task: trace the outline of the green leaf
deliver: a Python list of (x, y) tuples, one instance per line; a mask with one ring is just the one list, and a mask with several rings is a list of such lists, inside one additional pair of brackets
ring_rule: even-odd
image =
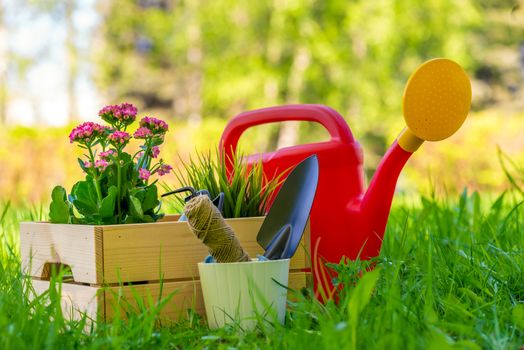
[(90, 202), (86, 202), (80, 199), (74, 199), (73, 204), (80, 213), (81, 214), (85, 216), (90, 216), (98, 213), (98, 207), (92, 203)]
[(517, 304), (517, 305), (513, 307), (512, 314), (514, 324), (520, 329), (524, 331), (524, 304)]
[(129, 207), (131, 216), (137, 219), (143, 220), (143, 216), (144, 216), (142, 208), (141, 203), (137, 198), (131, 195), (129, 197)]
[(136, 187), (134, 188), (133, 188), (129, 190), (129, 194), (138, 198), (138, 194), (145, 191), (144, 188), (140, 187)]
[(124, 219), (124, 224), (128, 224), (137, 223), (141, 221), (131, 216), (127, 216), (125, 220)]
[(146, 212), (157, 207), (159, 204), (158, 195), (158, 191), (156, 186), (149, 186), (146, 190), (144, 199), (142, 203), (142, 208), (144, 212)]
[(247, 187), (249, 183), (245, 182), (242, 186), (237, 196), (234, 211), (234, 217), (238, 217), (240, 216), (243, 205), (245, 202), (245, 194)]
[(352, 292), (347, 308), (352, 334), (352, 338), (353, 348), (356, 349), (357, 339), (357, 331), (360, 315), (371, 299), (372, 293), (380, 276), (380, 269), (376, 269), (364, 274)]
[(108, 195), (102, 200), (99, 213), (102, 218), (109, 218), (114, 216), (116, 200), (118, 195), (118, 190), (116, 186), (111, 186), (108, 190)]
[(82, 170), (87, 173), (88, 172), (88, 168), (84, 165), (84, 161), (80, 158), (78, 158), (78, 162)]
[(118, 224), (117, 220), (117, 216), (113, 216), (106, 218), (102, 218), (101, 223), (101, 224), (106, 225)]
[(150, 215), (144, 215), (142, 219), (144, 221), (142, 222), (150, 223), (155, 221), (153, 217)]
[(80, 181), (75, 184), (72, 189), (72, 195), (75, 200), (79, 200), (85, 203), (89, 206), (93, 206), (97, 207), (97, 196), (95, 187), (93, 183), (92, 177), (88, 176), (86, 181)]
[(50, 210), (49, 215), (51, 223), (70, 223), (70, 205), (66, 198), (66, 190), (60, 186), (55, 186), (52, 192), (52, 201), (50, 205)]

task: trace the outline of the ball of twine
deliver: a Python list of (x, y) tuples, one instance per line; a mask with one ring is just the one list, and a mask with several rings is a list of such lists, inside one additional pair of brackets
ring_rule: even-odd
[(250, 261), (248, 254), (243, 250), (231, 227), (227, 224), (219, 211), (208, 196), (204, 195), (200, 195), (193, 198), (186, 203), (184, 210), (189, 225), (194, 234), (208, 247), (210, 253), (218, 263), (237, 262), (241, 262)]

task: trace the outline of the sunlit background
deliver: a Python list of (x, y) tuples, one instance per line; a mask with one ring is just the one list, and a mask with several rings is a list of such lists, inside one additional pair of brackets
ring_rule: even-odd
[[(293, 103), (320, 103), (334, 108), (345, 117), (357, 140), (363, 145), (368, 179), (388, 146), (402, 129), (401, 99), (403, 87), (411, 72), (421, 63), (433, 57), (448, 57), (460, 63), (472, 78), (474, 98), (472, 112), (462, 129), (450, 139), (436, 144), (425, 144), (409, 162), (400, 180), (399, 193), (456, 192), (466, 188), (489, 192), (500, 191), (508, 187), (508, 181), (500, 165), (498, 148), (518, 165), (524, 161), (524, 0), (353, 0), (284, 0), (262, 1), (204, 0), (179, 1), (171, 0), (0, 0), (0, 199), (16, 202), (47, 202), (50, 190), (56, 183), (69, 186), (82, 175), (75, 158), (80, 154), (68, 141), (69, 130), (82, 120), (97, 120), (97, 111), (106, 104), (128, 101), (135, 104), (142, 115), (151, 115), (167, 120), (171, 128), (162, 156), (174, 165), (196, 150), (215, 149), (227, 120), (243, 111), (269, 106)], [(245, 153), (271, 150), (295, 144), (323, 140), (326, 136), (321, 127), (304, 123), (287, 123), (250, 130), (240, 141)], [(165, 180), (174, 185), (174, 176)]]

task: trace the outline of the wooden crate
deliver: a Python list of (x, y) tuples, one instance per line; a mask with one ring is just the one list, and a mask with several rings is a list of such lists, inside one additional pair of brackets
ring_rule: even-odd
[[(112, 225), (108, 226), (53, 224), (45, 222), (29, 222), (20, 224), (20, 242), (23, 271), (33, 278), (33, 287), (37, 293), (41, 293), (49, 288), (49, 279), (52, 265), (67, 265), (72, 271), (72, 282), (62, 283), (62, 298), (64, 311), (69, 315), (77, 316), (79, 312), (86, 312), (92, 319), (109, 320), (114, 316), (115, 304), (118, 295), (125, 300), (125, 304), (136, 305), (135, 295), (145, 299), (158, 300), (160, 289), (159, 279), (163, 281), (162, 295), (166, 296), (173, 292), (178, 291), (162, 311), (162, 315), (174, 319), (184, 316), (188, 308), (193, 308), (204, 316), (204, 310), (197, 265), (208, 253), (207, 249), (191, 232), (186, 222), (177, 222), (179, 216), (167, 216), (161, 222), (146, 224)], [(252, 257), (264, 252), (256, 241), (256, 236), (263, 221), (263, 217), (228, 219), (228, 223), (236, 233), (242, 245)], [(310, 266), (306, 249), (309, 245), (309, 224), (301, 245), (290, 263), (290, 288), (297, 289), (306, 286), (308, 278), (304, 270)]]
[[(119, 307), (121, 311), (119, 317), (125, 317), (125, 312), (139, 311), (136, 297), (138, 296), (145, 305), (150, 306), (158, 301), (160, 296), (165, 297), (171, 296), (165, 306), (161, 309), (160, 316), (174, 321), (188, 317), (187, 309), (193, 309), (205, 318), (204, 304), (199, 280), (193, 281), (180, 281), (164, 282), (162, 288), (162, 294), (160, 294), (160, 286), (159, 282), (122, 286), (93, 286), (74, 283), (62, 283), (61, 298), (63, 311), (66, 318), (79, 319), (84, 313), (91, 319), (101, 321), (109, 321), (114, 318)], [(309, 284), (310, 274), (303, 272), (290, 272), (288, 285), (292, 289), (297, 290)], [(31, 279), (36, 294), (41, 294), (49, 289), (50, 282), (45, 280)], [(288, 296), (292, 299), (293, 295)]]

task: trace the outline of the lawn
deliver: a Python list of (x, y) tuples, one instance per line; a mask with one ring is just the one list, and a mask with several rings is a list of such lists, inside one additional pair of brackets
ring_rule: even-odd
[(126, 321), (117, 320), (110, 324), (98, 324), (96, 328), (87, 328), (84, 321), (72, 321), (62, 318), (56, 290), (31, 302), (29, 289), (23, 284), (18, 249), (18, 221), (41, 219), (47, 211), (46, 207), (16, 208), (0, 203), (0, 269), (0, 349), (111, 348), (117, 349), (136, 348), (211, 348), (234, 349), (239, 348), (346, 349), (418, 349), (422, 348), (437, 349), (457, 348), (468, 349), (518, 349), (524, 347), (524, 244), (523, 205), (519, 193), (506, 193), (492, 199), (478, 195), (464, 193), (459, 196), (443, 199), (420, 197), (410, 204), (397, 198), (391, 214), (381, 254), (373, 271), (365, 273), (361, 279), (354, 278), (365, 268), (365, 262), (352, 262), (338, 267), (348, 285), (339, 304), (322, 305), (308, 297), (306, 293), (297, 293), (298, 302), (290, 303), (285, 326), (261, 323), (258, 329), (249, 332), (233, 327), (210, 331), (199, 317), (190, 312), (190, 319), (174, 323), (156, 320), (157, 310), (145, 310)]

